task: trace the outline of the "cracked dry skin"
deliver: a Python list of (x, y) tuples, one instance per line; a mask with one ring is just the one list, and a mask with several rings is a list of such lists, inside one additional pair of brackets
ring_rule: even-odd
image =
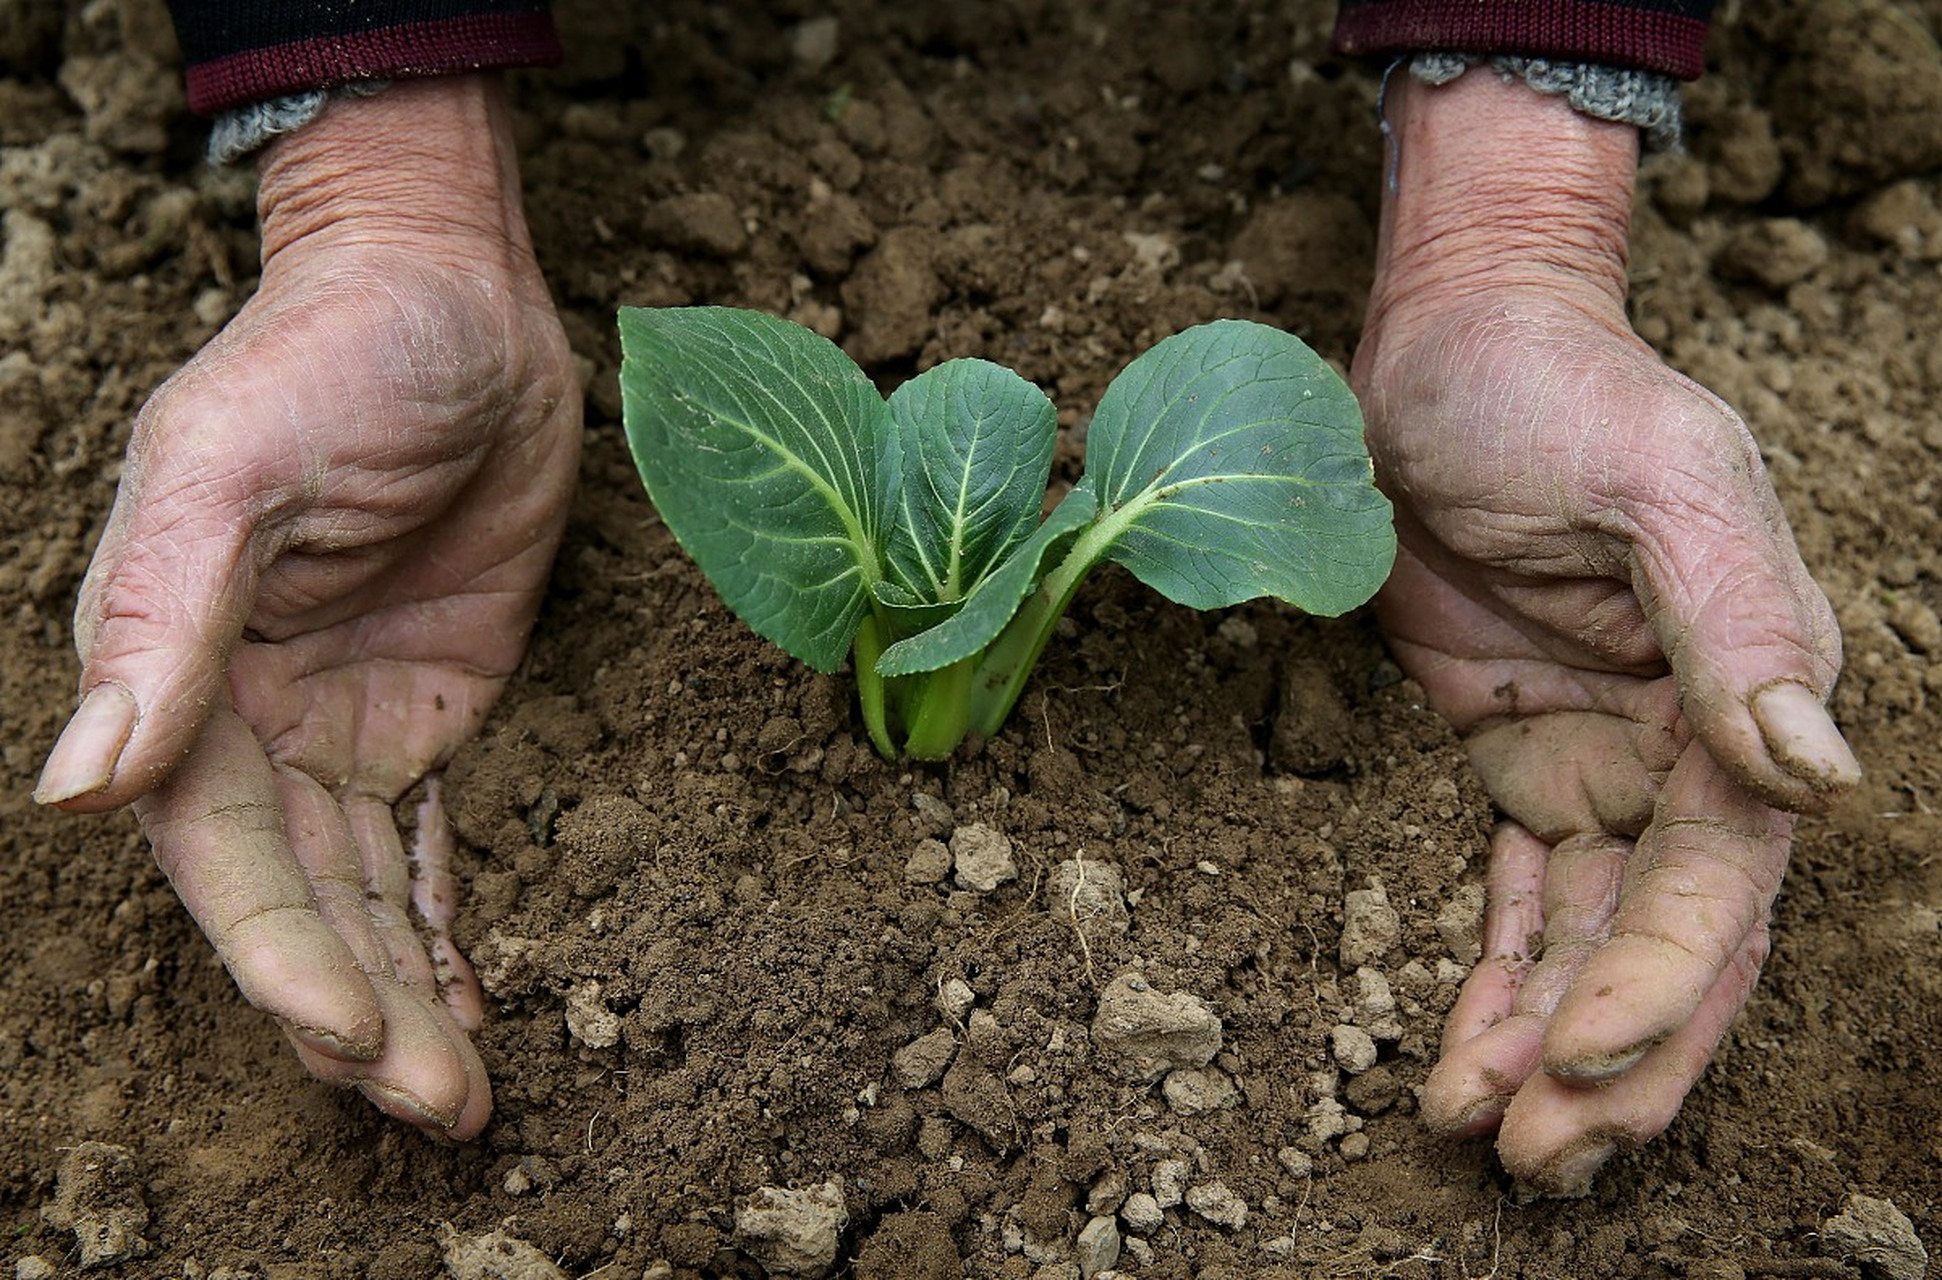
[[(736, 625), (651, 515), (619, 439), (612, 308), (702, 301), (774, 309), (839, 337), (888, 381), (947, 355), (987, 356), (1043, 384), (1074, 427), (1124, 360), (1170, 330), (1224, 314), (1281, 322), (1339, 361), (1349, 355), (1369, 270), (1379, 169), (1371, 77), (1326, 55), (1327, 4), (841, 6), (833, 61), (794, 33), (806, 4), (563, 5), (569, 66), (517, 82), (534, 234), (591, 379), (586, 477), (530, 658), (478, 741), (447, 772), (459, 944), (480, 973), (498, 1112), (479, 1142), (439, 1145), (304, 1075), (269, 1022), (243, 1005), (123, 818), (67, 820), (26, 802), (74, 679), (67, 618), (134, 409), (243, 299), (256, 261), (247, 179), (201, 169), (158, 12), (137, 0), (0, 25), (0, 485), (0, 712), (5, 724), (0, 884), (0, 1260), (72, 1265), (76, 1235), (43, 1219), (68, 1149), (103, 1141), (131, 1152), (149, 1219), (126, 1274), (420, 1277), (437, 1273), (448, 1240), (505, 1231), (574, 1274), (754, 1274), (734, 1245), (735, 1210), (763, 1186), (844, 1189), (838, 1275), (1029, 1276), (1120, 1206), (1123, 1271), (1158, 1277), (1841, 1274), (1818, 1230), (1853, 1188), (1894, 1203), (1933, 1241), (1942, 1189), (1931, 1045), (1942, 1039), (1942, 502), (1942, 215), (1926, 142), (1798, 118), (1801, 77), (1922, 93), (1921, 43), (1823, 39), (1808, 0), (1743, 8), (1714, 37), (1715, 73), (1690, 93), (1690, 154), (1653, 161), (1641, 186), (1631, 310), (1646, 339), (1745, 412), (1846, 637), (1849, 667), (1833, 703), (1868, 772), (1854, 800), (1802, 823), (1762, 986), (1668, 1134), (1613, 1161), (1582, 1200), (1518, 1205), (1484, 1143), (1432, 1140), (1415, 1110), (1474, 930), (1490, 807), (1452, 736), (1389, 662), (1366, 617), (1318, 623), (1260, 604), (1204, 617), (1173, 608), (1114, 571), (1086, 588), (1004, 735), (945, 766), (901, 769), (871, 755), (843, 681), (808, 674)], [(1192, 992), (1221, 1018), (1220, 1102), (1185, 1115), (1087, 1050), (1100, 987), (1139, 960), (1155, 990)], [(1012, 840), (1019, 878), (982, 895), (905, 873), (920, 844), (982, 821)], [(1111, 863), (1134, 898), (1126, 926), (1085, 931), (1047, 895), (1059, 863)], [(1356, 965), (1381, 971), (1396, 1001), (1368, 1071), (1337, 1070), (1331, 1032), (1355, 1020)], [(1341, 958), (1347, 896), (1378, 880), (1398, 919), (1374, 960)], [(953, 1064), (900, 1082), (892, 1057), (942, 1027), (959, 1043)], [(598, 1048), (568, 1030), (573, 993), (597, 992), (619, 1031)], [(1778, 217), (1803, 273), (1735, 267)], [(1875, 22), (1936, 24), (1934, 3), (1863, 6)], [(1219, 1185), (1247, 1212), (1237, 1228), (1193, 1211)]]

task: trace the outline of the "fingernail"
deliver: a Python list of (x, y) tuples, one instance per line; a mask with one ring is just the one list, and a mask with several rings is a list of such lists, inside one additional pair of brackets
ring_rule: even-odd
[(1616, 1150), (1616, 1144), (1608, 1139), (1590, 1138), (1559, 1154), (1540, 1168), (1535, 1176), (1528, 1180), (1530, 1186), (1545, 1196), (1556, 1198), (1577, 1198), (1587, 1195), (1597, 1172)]
[(1425, 1117), (1431, 1129), (1442, 1136), (1460, 1139), (1475, 1138), (1495, 1131), (1500, 1126), (1512, 1094), (1491, 1095), (1474, 1101), (1450, 1116)]
[(354, 1025), (344, 1034), (321, 1028), (285, 1023), (286, 1030), (304, 1046), (335, 1059), (348, 1062), (372, 1062), (383, 1052), (383, 1024), (381, 1018), (374, 1018), (367, 1024)]
[(1831, 791), (1849, 787), (1860, 780), (1861, 767), (1819, 699), (1808, 687), (1788, 680), (1762, 689), (1754, 698), (1750, 708), (1769, 753), (1782, 768), (1818, 791)]
[(442, 1133), (452, 1128), (459, 1118), (457, 1112), (445, 1113), (412, 1093), (395, 1085), (368, 1079), (358, 1082), (357, 1089), (370, 1101), (386, 1114), (430, 1132)]
[(139, 718), (139, 708), (132, 694), (121, 684), (105, 682), (89, 691), (61, 734), (47, 760), (32, 797), (39, 804), (57, 804), (106, 789), (112, 782), (117, 765)]
[(1576, 1085), (1594, 1085), (1606, 1083), (1624, 1074), (1637, 1064), (1663, 1037), (1655, 1037), (1634, 1045), (1601, 1054), (1554, 1062), (1547, 1059), (1544, 1065), (1545, 1073), (1564, 1082)]

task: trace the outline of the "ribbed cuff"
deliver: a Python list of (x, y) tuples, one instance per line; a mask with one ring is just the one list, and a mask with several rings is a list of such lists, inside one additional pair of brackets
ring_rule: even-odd
[(333, 97), (372, 97), (391, 86), (388, 79), (339, 86), (336, 90), (316, 89), (257, 102), (222, 113), (213, 123), (207, 150), (208, 163), (218, 167), (229, 166), (252, 154), (277, 136), (295, 131), (315, 120)]
[(1445, 85), (1484, 61), (1507, 82), (1520, 80), (1537, 92), (1563, 97), (1577, 111), (1593, 118), (1640, 127), (1649, 150), (1675, 152), (1681, 149), (1683, 124), (1678, 83), (1671, 75), (1618, 67), (1508, 55), (1490, 56), (1453, 53), (1419, 53), (1408, 59), (1411, 78), (1430, 85)]

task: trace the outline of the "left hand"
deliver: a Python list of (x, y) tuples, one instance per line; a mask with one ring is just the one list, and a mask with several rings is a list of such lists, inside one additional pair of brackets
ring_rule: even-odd
[[(75, 620), (84, 698), (46, 763), (36, 798), (75, 812), (133, 806), (160, 864), (248, 1000), (278, 1019), (306, 1067), (323, 1079), (357, 1087), (382, 1110), (436, 1134), (468, 1139), (488, 1122), (491, 1086), (470, 1037), (483, 1015), (483, 992), (448, 935), (457, 904), (437, 771), (479, 726), (522, 655), (564, 524), (579, 451), (580, 401), (564, 336), (533, 254), (520, 201), (510, 113), (496, 77), (466, 75), (404, 81), (375, 97), (334, 101), (317, 121), (272, 143), (261, 164), (264, 267), (258, 291), (223, 331), (152, 397), (135, 423), (114, 509), (82, 589)], [(423, 780), (408, 851), (393, 806)]]
[(1401, 552), (1377, 609), (1398, 658), (1457, 730), (1506, 820), (1492, 841), (1484, 951), (1448, 1021), (1441, 1059), (1422, 1097), (1427, 1123), (1453, 1135), (1498, 1132), (1498, 1153), (1519, 1181), (1547, 1195), (1582, 1194), (1611, 1152), (1649, 1140), (1669, 1123), (1752, 986), (1768, 950), (1767, 917), (1785, 868), (1794, 812), (1817, 809), (1858, 777), (1858, 766), (1822, 706), (1840, 666), (1839, 636), (1825, 598), (1807, 574), (1746, 426), (1721, 400), (1666, 367), (1631, 330), (1624, 313), (1625, 247), (1637, 143), (1633, 128), (1585, 119), (1561, 102), (1479, 70), (1438, 89), (1397, 80), (1398, 184), (1387, 196), (1375, 296), (1354, 371), (1380, 481), (1397, 504)]

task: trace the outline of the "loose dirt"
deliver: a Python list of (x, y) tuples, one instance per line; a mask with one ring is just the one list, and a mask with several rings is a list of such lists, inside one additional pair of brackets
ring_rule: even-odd
[[(1834, 705), (1869, 775), (1840, 812), (1802, 824), (1763, 984), (1666, 1137), (1616, 1159), (1584, 1201), (1519, 1204), (1485, 1144), (1429, 1139), (1414, 1106), (1475, 935), (1490, 807), (1456, 743), (1362, 617), (1320, 623), (1268, 605), (1196, 616), (1109, 572), (1088, 587), (1005, 733), (939, 767), (889, 766), (869, 751), (843, 679), (815, 676), (751, 637), (682, 557), (638, 489), (619, 431), (614, 306), (718, 302), (786, 313), (838, 339), (886, 385), (950, 355), (997, 359), (1047, 388), (1074, 437), (1113, 371), (1165, 333), (1224, 314), (1278, 322), (1345, 362), (1368, 281), (1379, 170), (1373, 75), (1326, 53), (1330, 5), (1297, 0), (1220, 4), (671, 0), (649, 7), (562, 4), (569, 66), (516, 79), (531, 217), (589, 386), (586, 477), (530, 657), (480, 739), (452, 762), (446, 792), (463, 845), (464, 943), (487, 983), (496, 1119), (478, 1142), (438, 1145), (303, 1075), (270, 1022), (243, 1005), (124, 817), (75, 821), (35, 810), (26, 795), (72, 697), (71, 600), (108, 505), (133, 411), (248, 295), (255, 267), (250, 178), (203, 168), (159, 5), (97, 0), (76, 6), (0, 5), (0, 976), (0, 1253), (20, 1277), (71, 1273), (88, 1257), (133, 1277), (393, 1278), (456, 1275), (748, 1276), (811, 1265), (759, 1229), (751, 1205), (787, 1213), (853, 1277), (1071, 1277), (1108, 1259), (1138, 1277), (1683, 1277), (1920, 1275), (1905, 1247), (1863, 1264), (1874, 1197), (1942, 1244), (1942, 1111), (1930, 1049), (1942, 1043), (1942, 348), (1941, 3), (1722, 4), (1706, 79), (1690, 92), (1690, 153), (1646, 164), (1635, 241), (1633, 315), (1648, 341), (1745, 411), (1847, 639), (1848, 668)], [(1128, 1077), (1095, 1020), (1109, 991), (1185, 1010), (1184, 1053), (1209, 1060), (1161, 1086)], [(938, 877), (941, 844), (978, 823), (1008, 840), (1016, 877), (983, 892)], [(1125, 914), (1079, 890), (1118, 874)]]

